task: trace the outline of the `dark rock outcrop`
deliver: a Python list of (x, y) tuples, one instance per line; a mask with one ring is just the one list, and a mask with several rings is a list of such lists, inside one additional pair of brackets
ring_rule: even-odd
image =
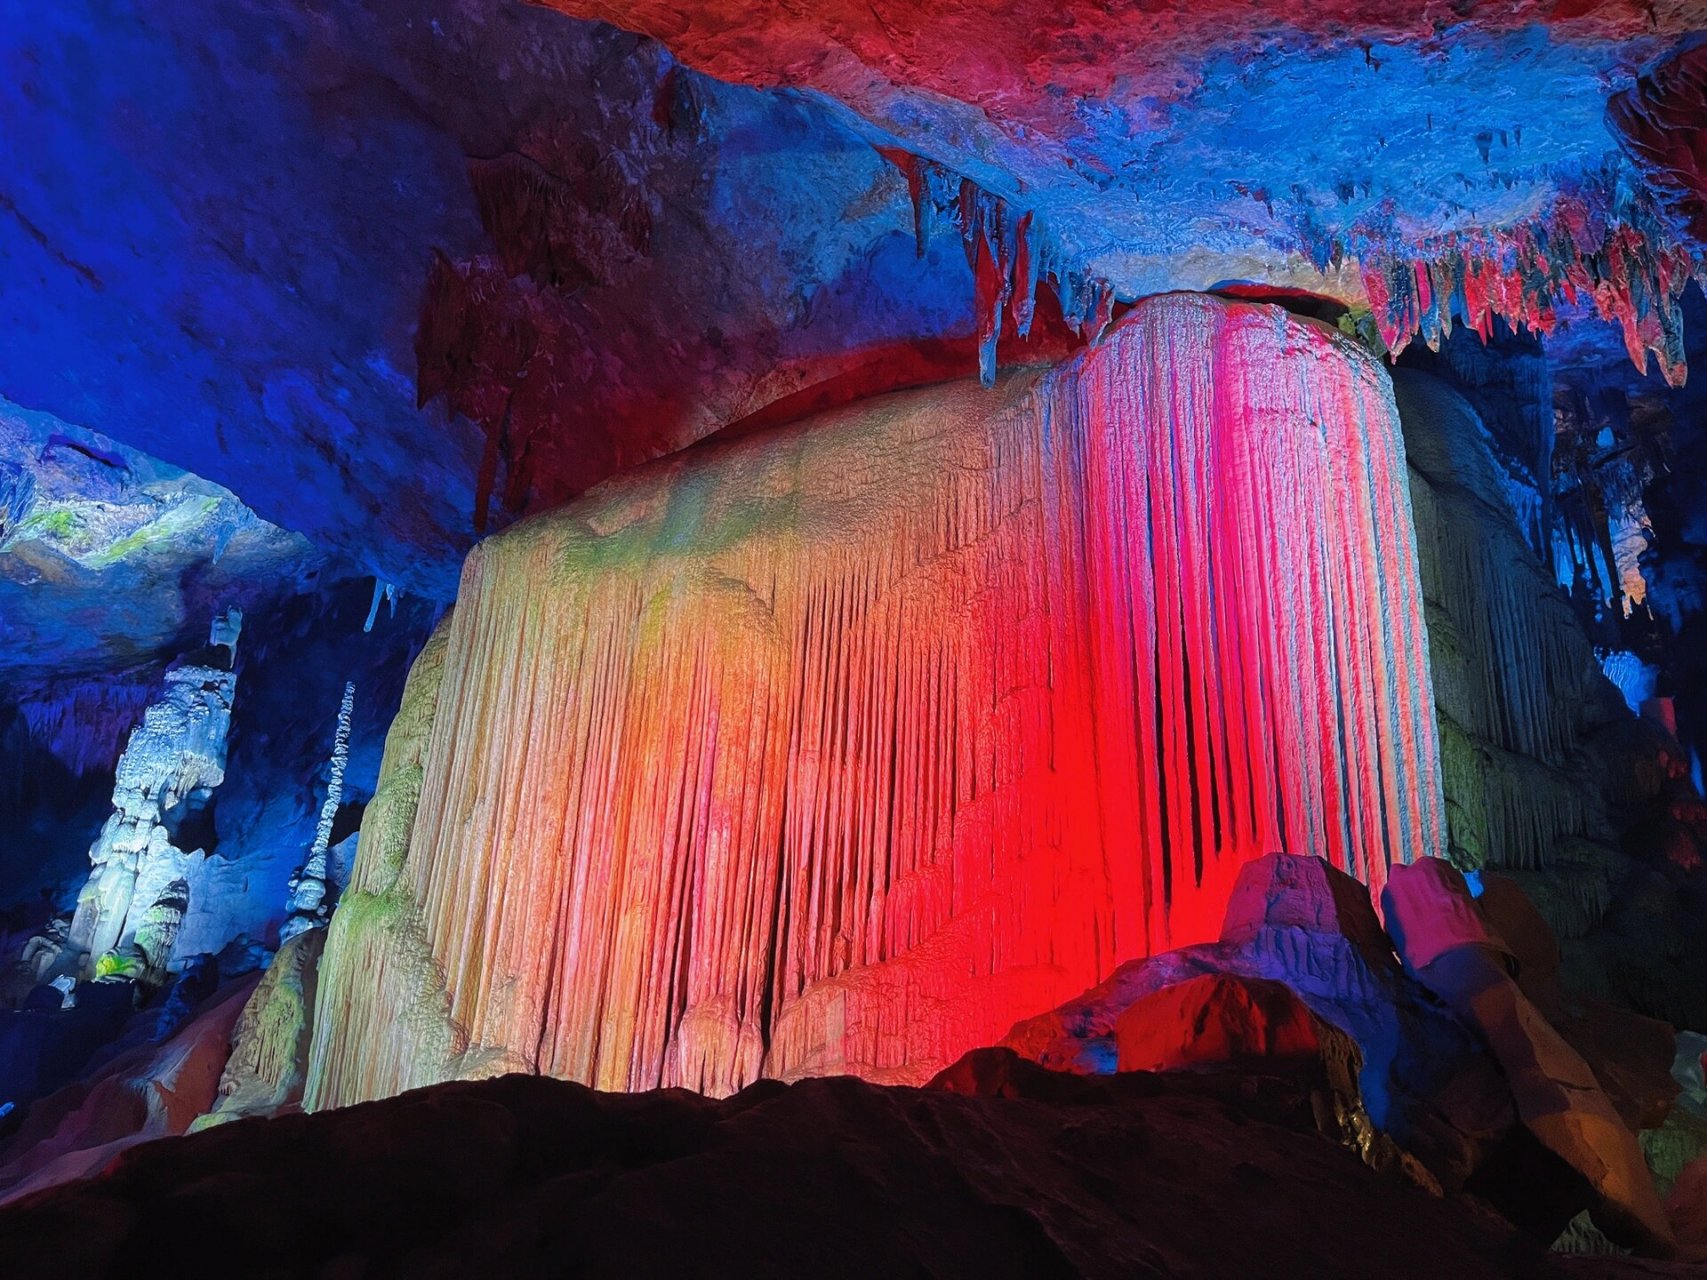
[[(0, 1255), (16, 1274), (147, 1277), (210, 1267), (262, 1278), (304, 1275), (862, 1276), (1369, 1277), (1418, 1280), (1631, 1275), (1619, 1259), (1590, 1259), (1570, 1270), (1496, 1220), (1376, 1174), (1317, 1133), (1307, 1103), (1286, 1080), (1246, 1075), (1124, 1075), (1094, 1080), (1049, 1072), (1001, 1051), (980, 1051), (950, 1070), (936, 1090), (877, 1086), (846, 1078), (758, 1084), (722, 1101), (673, 1090), (634, 1095), (600, 1094), (566, 1082), (520, 1076), (440, 1086), (336, 1112), (241, 1123), (127, 1152), (109, 1176), (36, 1195), (0, 1213)], [(171, 1251), (156, 1247), (161, 1231), (182, 1229)]]
[(1432, 995), (1402, 972), (1363, 886), (1319, 858), (1275, 854), (1245, 866), (1231, 898), (1221, 941), (1182, 949), (1123, 965), (1103, 983), (1058, 1009), (1017, 1024), (1002, 1043), (1050, 1068), (1089, 1073), (1110, 1073), (1117, 1065), (1117, 1025), (1124, 1014), (1149, 995), (1204, 974), (1284, 982), (1315, 1015), (1353, 1038), (1362, 1057), (1357, 1079), (1360, 1101), (1374, 1126), (1429, 1170), (1446, 1190), (1462, 1189), (1510, 1132), (1516, 1120), (1503, 1079), (1490, 1057)]
[(1594, 1222), (1616, 1240), (1651, 1253), (1670, 1254), (1676, 1244), (1637, 1141), (1600, 1085), (1592, 1068), (1547, 1020), (1514, 980), (1515, 956), (1478, 910), (1461, 873), (1441, 859), (1427, 859), (1394, 870), (1383, 896), (1384, 915), (1406, 969), (1476, 1031), (1498, 1060), (1525, 1128), (1589, 1184)]
[[(1140, 1066), (1289, 1070), (1308, 1060), (1338, 1124), (1324, 1126), (1376, 1168), (1401, 1168), (1422, 1185), (1479, 1196), (1535, 1237), (1551, 1241), (1584, 1208), (1614, 1237), (1654, 1255), (1670, 1254), (1674, 1241), (1633, 1129), (1662, 1121), (1676, 1086), (1669, 1084), (1669, 1027), (1609, 1007), (1570, 1002), (1557, 979), (1557, 943), (1512, 881), (1495, 882), (1495, 914), (1511, 923), (1517, 948), (1502, 940), (1456, 870), (1438, 858), (1396, 868), (1384, 899), (1385, 931), (1362, 886), (1320, 859), (1277, 854), (1247, 865), (1230, 900), (1222, 941), (1130, 963), (1077, 1001), (1018, 1025), (1004, 1043), (1048, 1066), (1093, 1074)], [(1533, 999), (1512, 975), (1523, 968), (1517, 951), (1533, 958)], [(1573, 1031), (1575, 1043), (1547, 1020), (1554, 1014)]]
[(0, 1202), (102, 1170), (121, 1150), (152, 1139), (185, 1133), (192, 1121), (213, 1105), (222, 1068), (230, 1052), (232, 1030), (258, 979), (250, 976), (223, 987), (181, 1022), (153, 1039), (145, 1035), (84, 1077), (32, 1105), (18, 1131), (0, 1146)]

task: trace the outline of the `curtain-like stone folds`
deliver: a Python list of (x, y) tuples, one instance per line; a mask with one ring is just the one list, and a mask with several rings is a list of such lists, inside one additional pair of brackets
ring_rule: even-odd
[(1273, 849), (1322, 854), (1380, 891), (1388, 864), (1444, 851), (1438, 756), (1403, 446), (1386, 373), (1340, 334), (1267, 305), (1170, 294), (1140, 303), (1095, 346), (1053, 370), (887, 396), (763, 434), (698, 448), (612, 480), (570, 505), (485, 541), (468, 557), (455, 610), (416, 667), (364, 827), (357, 875), (333, 921), (320, 988), (308, 1105), (336, 1106), (451, 1077), (530, 1069), (619, 1090), (678, 1084), (723, 1093), (761, 1076), (851, 1072), (879, 1081), (914, 1081), (1097, 982), (1122, 960), (1214, 936), (1240, 864)]

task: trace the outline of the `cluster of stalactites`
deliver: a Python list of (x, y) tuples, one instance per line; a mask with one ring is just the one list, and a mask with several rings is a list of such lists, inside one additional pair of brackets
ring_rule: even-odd
[(327, 791), (320, 813), (316, 835), (308, 859), (289, 882), (288, 918), (280, 930), (281, 945), (297, 935), (311, 929), (325, 926), (331, 914), (332, 879), (329, 868), (329, 853), (336, 814), (342, 802), (343, 781), (347, 766), (355, 687), (354, 682), (347, 682), (342, 695), (330, 763)]
[(905, 178), (913, 210), (917, 252), (923, 258), (938, 219), (946, 214), (958, 230), (973, 275), (980, 378), (985, 387), (993, 385), (997, 366), (997, 344), (1008, 326), (1022, 340), (1031, 333), (1039, 284), (1044, 282), (1056, 297), (1066, 324), (1081, 337), (1094, 341), (1113, 320), (1116, 298), (1114, 287), (1105, 279), (1066, 266), (1052, 250), (1039, 213), (1034, 209), (1021, 209), (1002, 196), (932, 160), (897, 148), (878, 148)]
[(1558, 515), (1551, 550), (1558, 583), (1572, 595), (1627, 617), (1647, 608), (1647, 582), (1640, 562), (1652, 543), (1653, 527), (1644, 500), (1649, 485), (1670, 467), (1666, 434), (1630, 415), (1628, 406), (1613, 414), (1593, 407), (1587, 398), (1579, 393), (1568, 396), (1558, 413), (1558, 452), (1554, 475)]
[[(1556, 328), (1559, 306), (1591, 305), (1601, 319), (1620, 325), (1631, 360), (1644, 371), (1651, 351), (1669, 385), (1681, 386), (1687, 373), (1679, 302), (1687, 284), (1704, 266), (1676, 244), (1648, 197), (1631, 192), (1608, 173), (1594, 189), (1613, 195), (1567, 194), (1544, 217), (1510, 228), (1456, 234), (1425, 244), (1413, 252), (1395, 253), (1375, 242), (1356, 255), (1380, 339), (1394, 356), (1417, 337), (1436, 350), (1457, 322), (1491, 338), (1496, 317), (1544, 336)], [(879, 152), (903, 174), (912, 204), (918, 253), (923, 258), (936, 223), (946, 213), (957, 228), (973, 274), (980, 377), (986, 387), (994, 382), (998, 342), (1007, 327), (1023, 340), (1030, 332), (1040, 283), (1052, 290), (1067, 326), (1091, 342), (1108, 329), (1120, 300), (1109, 280), (1067, 265), (1066, 256), (1054, 250), (1039, 210), (1024, 208), (937, 162), (899, 148), (879, 147)], [(1339, 266), (1351, 254), (1342, 237), (1312, 237), (1305, 254), (1320, 271)]]
[(1643, 503), (1641, 489), (1629, 486), (1626, 468), (1608, 467), (1607, 484), (1593, 492), (1580, 483), (1565, 495), (1570, 500), (1562, 503), (1551, 549), (1556, 581), (1566, 592), (1584, 592), (1597, 606), (1613, 609), (1627, 619), (1647, 604), (1647, 582), (1640, 563), (1652, 540), (1652, 524)]
[(1506, 500), (1505, 470), (1496, 455), (1494, 435), (1466, 400), (1428, 376), (1402, 369), (1394, 377), (1413, 474), (1411, 489), (1431, 649), (1431, 672), (1442, 732), (1442, 764), (1454, 855), (1468, 864), (1534, 871), (1550, 866), (1572, 840), (1593, 835), (1602, 825), (1597, 800), (1580, 782), (1586, 726), (1607, 714), (1597, 668), (1574, 611), (1525, 537), (1520, 521), (1525, 508)]
[(1617, 201), (1609, 214), (1583, 195), (1561, 198), (1548, 216), (1514, 228), (1455, 235), (1400, 257), (1376, 250), (1362, 260), (1363, 281), (1382, 341), (1395, 356), (1416, 337), (1435, 349), (1458, 322), (1489, 339), (1496, 317), (1544, 336), (1556, 329), (1560, 307), (1592, 306), (1601, 319), (1620, 325), (1630, 360), (1645, 372), (1651, 351), (1668, 385), (1681, 386), (1687, 373), (1679, 302), (1693, 272), (1700, 269), (1685, 249), (1670, 245), (1656, 218), (1635, 200)]

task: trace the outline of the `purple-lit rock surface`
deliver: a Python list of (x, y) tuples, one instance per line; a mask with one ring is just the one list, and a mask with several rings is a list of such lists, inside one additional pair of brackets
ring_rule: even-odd
[(1469, 1034), (1402, 973), (1363, 886), (1320, 859), (1276, 853), (1246, 865), (1232, 897), (1222, 940), (1127, 963), (1075, 1001), (1017, 1024), (1001, 1043), (1052, 1069), (1098, 1074), (1117, 1069), (1120, 1017), (1144, 1000), (1180, 983), (1215, 975), (1285, 983), (1315, 1016), (1352, 1036), (1362, 1057), (1356, 1076), (1362, 1102), (1373, 1123), (1424, 1164), (1448, 1189), (1462, 1187), (1507, 1135), (1515, 1117), (1500, 1074)]
[[(1633, 1129), (1662, 1122), (1674, 1088), (1633, 1088), (1645, 1060), (1639, 1036), (1596, 1040), (1594, 1024), (1579, 1017), (1568, 1025), (1594, 1060), (1593, 1067), (1505, 974), (1512, 955), (1470, 896), (1459, 873), (1437, 858), (1394, 869), (1384, 895), (1385, 933), (1362, 886), (1319, 859), (1277, 854), (1247, 865), (1232, 898), (1222, 941), (1133, 962), (1079, 1000), (1016, 1026), (1003, 1043), (1044, 1065), (1093, 1075), (1138, 1067), (1314, 1062), (1349, 1120), (1347, 1138), (1373, 1166), (1420, 1169), (1426, 1185), (1480, 1195), (1539, 1237), (1552, 1240), (1583, 1207), (1618, 1236), (1663, 1257), (1675, 1243)], [(1596, 1072), (1618, 1084), (1621, 1098), (1650, 1097), (1626, 1119), (1602, 1088)], [(1465, 956), (1489, 957), (1483, 969), (1465, 969)], [(1553, 943), (1536, 916), (1542, 946)]]

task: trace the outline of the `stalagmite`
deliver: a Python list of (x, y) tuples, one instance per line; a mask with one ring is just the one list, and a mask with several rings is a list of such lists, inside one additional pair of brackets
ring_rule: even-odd
[(206, 660), (178, 665), (167, 672), (165, 694), (147, 709), (118, 763), (113, 798), (114, 810), (90, 851), (92, 870), (79, 898), (66, 947), (53, 968), (80, 977), (133, 976), (155, 981), (164, 976), (188, 901), (187, 869), (203, 854), (189, 841), (223, 779), (235, 673), (231, 668), (243, 617), (234, 607), (212, 621)]
[(287, 918), (280, 931), (281, 945), (298, 934), (324, 925), (331, 914), (330, 895), (332, 891), (328, 857), (336, 814), (342, 801), (343, 781), (348, 762), (350, 730), (355, 691), (354, 682), (346, 682), (341, 700), (329, 769), (327, 791), (320, 814), (315, 838), (308, 859), (290, 880)]
[(210, 1111), (196, 1119), (190, 1127), (191, 1132), (251, 1116), (270, 1116), (299, 1105), (305, 1076), (317, 967), (327, 933), (313, 928), (283, 944), (244, 1007), (231, 1034), (231, 1052), (220, 1078), (217, 1099)]
[(1215, 936), (1240, 865), (1275, 848), (1324, 855), (1380, 891), (1388, 865), (1443, 850), (1443, 809), (1405, 458), (1386, 373), (1348, 339), (1274, 307), (1174, 294), (1142, 302), (1091, 348), (1056, 370), (901, 394), (666, 459), (481, 543), (466, 562), (459, 602), (413, 670), (322, 967), (306, 1105), (345, 1104), (452, 1077), (528, 1069), (624, 1090), (674, 1084), (725, 1093), (757, 1077), (848, 1071), (878, 1080), (918, 1081), (1024, 1016), (1061, 1003), (1133, 957)]

